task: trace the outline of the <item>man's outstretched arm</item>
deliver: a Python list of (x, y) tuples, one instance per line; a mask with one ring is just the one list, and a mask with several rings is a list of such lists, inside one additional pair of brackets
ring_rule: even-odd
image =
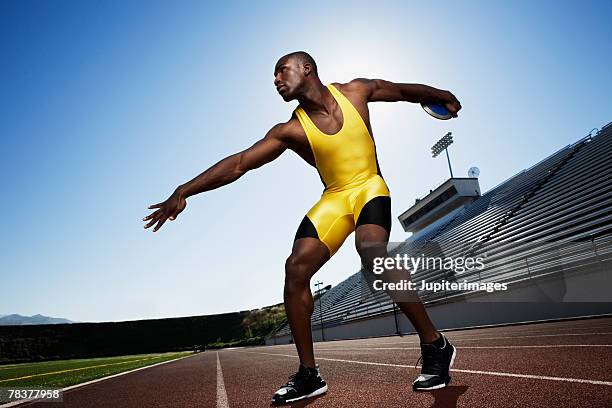
[(235, 181), (250, 170), (257, 168), (279, 157), (289, 146), (284, 136), (284, 124), (276, 124), (264, 137), (249, 148), (245, 150), (227, 157), (212, 166), (188, 182), (176, 188), (174, 192), (166, 201), (149, 206), (148, 209), (158, 209), (142, 220), (148, 222), (144, 228), (148, 228), (155, 224), (154, 232), (158, 230), (168, 219), (173, 220), (186, 208), (186, 198), (196, 194), (226, 185)]
[(394, 102), (403, 101), (415, 103), (439, 103), (445, 106), (454, 117), (457, 117), (457, 112), (461, 109), (461, 105), (455, 96), (449, 91), (435, 88), (427, 85), (419, 84), (395, 83), (380, 79), (373, 79), (357, 78), (350, 82), (349, 85), (358, 89), (364, 96), (367, 102)]

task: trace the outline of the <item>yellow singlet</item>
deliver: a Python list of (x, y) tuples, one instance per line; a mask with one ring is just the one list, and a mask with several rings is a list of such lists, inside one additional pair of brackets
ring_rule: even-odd
[[(374, 142), (360, 114), (346, 97), (330, 83), (327, 87), (341, 109), (343, 117), (343, 125), (338, 133), (332, 135), (321, 132), (300, 105), (296, 108), (295, 113), (306, 134), (314, 156), (316, 167), (325, 186), (324, 191), (320, 199), (308, 212), (297, 232), (296, 239), (307, 237), (316, 237), (328, 247), (331, 256), (338, 250), (348, 235), (359, 225), (367, 223), (379, 224), (390, 231), (390, 192), (379, 171)], [(386, 197), (381, 200), (372, 200), (378, 197)], [(366, 212), (363, 208), (370, 203)], [(364, 216), (360, 218), (363, 209)]]

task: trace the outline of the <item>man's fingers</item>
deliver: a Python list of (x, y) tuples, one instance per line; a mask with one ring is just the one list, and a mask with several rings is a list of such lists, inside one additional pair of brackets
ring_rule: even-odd
[(149, 223), (146, 224), (144, 228), (146, 229), (150, 227), (156, 223), (162, 216), (163, 218), (163, 214), (162, 212), (158, 212)]
[(146, 221), (151, 219), (155, 216), (161, 211), (159, 210), (156, 211), (147, 216), (143, 218), (143, 221)]
[(149, 209), (162, 208), (160, 207), (164, 204), (162, 203), (156, 203), (158, 204), (151, 205), (147, 208)]
[(144, 229), (148, 229), (149, 228), (154, 224), (157, 222), (157, 218), (155, 218), (152, 220), (144, 226)]
[(446, 107), (451, 115), (451, 116), (455, 118), (458, 117), (457, 113), (461, 108), (460, 104), (457, 102), (448, 102), (446, 105)]
[(154, 232), (158, 231), (161, 227), (166, 221), (169, 218), (165, 216), (164, 216), (160, 218), (158, 223), (153, 230), (153, 232)]

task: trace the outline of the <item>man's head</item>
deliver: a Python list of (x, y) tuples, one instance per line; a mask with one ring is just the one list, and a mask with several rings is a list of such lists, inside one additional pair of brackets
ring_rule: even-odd
[(312, 57), (307, 53), (303, 51), (297, 51), (286, 55), (280, 58), (275, 66), (274, 73), (274, 84), (282, 98), (287, 102), (295, 99), (301, 94), (304, 89), (309, 87), (313, 81), (320, 82), (318, 76), (316, 63)]

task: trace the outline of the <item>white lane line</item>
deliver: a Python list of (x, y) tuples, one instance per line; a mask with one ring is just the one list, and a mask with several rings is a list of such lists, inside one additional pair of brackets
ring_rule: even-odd
[(607, 331), (603, 332), (591, 332), (579, 333), (575, 332), (569, 333), (548, 333), (526, 332), (527, 334), (517, 334), (503, 333), (488, 335), (490, 337), (474, 336), (470, 337), (469, 335), (465, 337), (454, 335), (450, 332), (444, 332), (449, 338), (452, 337), (458, 340), (471, 340), (488, 339), (493, 338), (495, 339), (512, 338), (539, 337), (557, 337), (568, 336), (601, 335), (607, 335), (612, 334), (612, 331)]
[(493, 332), (489, 334), (508, 334), (512, 333), (516, 334), (527, 333), (533, 333), (548, 334), (548, 332), (571, 331), (586, 330), (595, 331), (593, 330), (612, 329), (612, 324), (606, 324), (606, 325), (575, 327), (550, 327), (544, 328), (536, 327), (538, 328), (530, 327), (510, 327), (490, 328), (467, 330), (454, 330), (449, 333), (453, 332), (459, 335), (464, 334), (483, 334), (483, 332)]
[(592, 326), (565, 328), (535, 328), (537, 329), (529, 328), (525, 328), (518, 330), (499, 330), (500, 334), (507, 333), (517, 333), (515, 334), (540, 332), (541, 333), (566, 331), (575, 332), (579, 330), (589, 330), (612, 329), (612, 325), (601, 325), (599, 326)]
[[(505, 336), (485, 337), (473, 337), (461, 338), (454, 335), (452, 333), (444, 332), (450, 340), (454, 342), (467, 341), (490, 340), (512, 339), (519, 338), (557, 337), (570, 336), (602, 335), (610, 335), (612, 332), (601, 332), (579, 333), (548, 334), (528, 335)], [(412, 344), (419, 344), (419, 340), (413, 341), (403, 341), (399, 340), (392, 342), (359, 342), (358, 345), (366, 347), (372, 346), (383, 345)], [(345, 342), (363, 340), (367, 339), (355, 339), (351, 340), (340, 340), (332, 342), (329, 342), (329, 346), (335, 346), (337, 345), (340, 350), (344, 347)], [(267, 347), (288, 348), (293, 349), (295, 345), (291, 344), (284, 345), (266, 346)], [(408, 335), (411, 336), (415, 336), (416, 339), (416, 335)]]
[[(568, 344), (564, 345), (528, 345), (506, 346), (461, 346), (460, 349), (504, 349), (527, 348), (560, 348), (583, 347), (612, 347), (612, 344), (603, 344), (599, 345), (595, 344)], [(315, 348), (315, 351), (347, 351), (345, 350), (356, 351), (381, 350), (420, 350), (420, 347), (367, 347), (348, 348), (344, 347), (342, 348)]]
[[(524, 378), (531, 379), (557, 381), (589, 384), (598, 385), (612, 386), (612, 382), (605, 381), (571, 378), (548, 376), (531, 375), (527, 374), (521, 374), (502, 372), (459, 369), (453, 369), (449, 371), (472, 374), (476, 374), (506, 377)], [(373, 362), (367, 362), (355, 360), (337, 359), (331, 358), (317, 357), (317, 360), (321, 360), (348, 363), (402, 368), (420, 369), (422, 366), (416, 366), (396, 364)], [(246, 353), (270, 355), (284, 357), (298, 358), (298, 356), (292, 355), (272, 353), (241, 351), (236, 350), (236, 351)]]
[[(589, 333), (578, 333), (556, 334), (527, 335), (513, 336), (478, 337), (468, 338), (458, 338), (447, 333), (445, 333), (449, 339), (453, 342), (488, 340), (513, 339), (520, 338), (528, 338), (551, 337), (577, 336), (596, 335), (607, 335), (612, 334), (612, 332), (593, 332)], [(367, 347), (371, 346), (384, 345), (409, 344), (419, 344), (419, 341), (397, 341), (393, 342), (383, 342), (361, 343), (358, 345)], [(343, 344), (338, 344), (339, 348), (343, 348)]]
[(217, 401), (216, 408), (229, 408), (228, 400), (225, 388), (223, 377), (222, 370), (219, 358), (219, 354), (217, 351), (216, 355), (217, 361)]

